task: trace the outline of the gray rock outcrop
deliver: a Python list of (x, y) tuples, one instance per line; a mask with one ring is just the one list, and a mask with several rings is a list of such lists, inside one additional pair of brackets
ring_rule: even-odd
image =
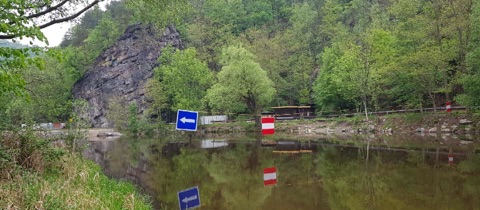
[(137, 103), (139, 115), (146, 109), (145, 96), (145, 84), (147, 80), (153, 76), (153, 69), (159, 65), (157, 60), (165, 46), (170, 45), (176, 48), (182, 49), (183, 45), (178, 32), (174, 27), (167, 27), (160, 36), (156, 35), (152, 27), (139, 24), (135, 24), (127, 28), (122, 36), (117, 40), (113, 46), (103, 52), (96, 60), (92, 68), (74, 85), (73, 94), (75, 98), (85, 99), (89, 105), (87, 112), (82, 117), (88, 120), (93, 127), (112, 127), (113, 125), (106, 117), (107, 108), (109, 99), (114, 96), (120, 96), (126, 104)]

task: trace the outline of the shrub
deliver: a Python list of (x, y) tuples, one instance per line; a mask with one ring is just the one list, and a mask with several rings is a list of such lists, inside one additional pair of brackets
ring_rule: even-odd
[(1, 178), (12, 178), (19, 169), (25, 169), (34, 171), (40, 173), (57, 167), (58, 160), (64, 155), (66, 151), (62, 149), (54, 147), (50, 144), (54, 141), (46, 137), (37, 135), (34, 130), (26, 130), (24, 131), (12, 131), (4, 132), (3, 136), (0, 140), (0, 172)]

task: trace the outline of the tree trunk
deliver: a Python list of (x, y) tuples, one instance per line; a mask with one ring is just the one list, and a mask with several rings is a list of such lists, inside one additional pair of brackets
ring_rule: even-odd
[(257, 114), (257, 112), (254, 117), (255, 122), (255, 126), (260, 132), (261, 130), (261, 114)]
[(367, 123), (369, 121), (368, 116), (367, 106), (366, 97), (365, 97), (364, 101), (363, 99), (364, 109)]
[(438, 113), (437, 112), (437, 109), (435, 101), (435, 95), (433, 93), (429, 92), (429, 96), (431, 100), (434, 110), (434, 114)]

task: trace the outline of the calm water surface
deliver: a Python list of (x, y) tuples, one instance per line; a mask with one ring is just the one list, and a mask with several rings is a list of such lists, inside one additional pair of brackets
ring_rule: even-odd
[[(219, 210), (315, 210), (359, 209), (385, 210), (396, 209), (469, 210), (480, 209), (480, 158), (477, 141), (446, 140), (441, 138), (391, 137), (373, 138), (356, 137), (311, 139), (299, 141), (291, 137), (279, 140), (276, 145), (266, 139), (245, 137), (214, 139), (194, 139), (190, 141), (184, 139), (171, 137), (164, 139), (142, 139), (124, 138), (91, 142), (84, 155), (101, 165), (107, 175), (115, 178), (128, 180), (140, 186), (146, 193), (151, 195), (157, 209), (179, 209), (177, 192), (198, 185), (202, 206), (198, 209)], [(276, 165), (278, 186), (263, 187), (263, 169)], [(449, 156), (454, 158), (449, 164)]]

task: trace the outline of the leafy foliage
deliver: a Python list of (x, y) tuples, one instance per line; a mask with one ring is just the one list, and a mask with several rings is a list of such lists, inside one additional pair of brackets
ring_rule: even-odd
[(172, 48), (165, 48), (159, 60), (162, 65), (154, 70), (156, 79), (162, 83), (163, 92), (169, 102), (168, 106), (173, 112), (179, 109), (194, 110), (200, 110), (202, 107), (202, 99), (206, 94), (207, 89), (211, 86), (213, 77), (206, 64), (196, 58), (196, 49), (191, 48), (180, 51)]
[[(59, 61), (58, 58), (46, 54), (38, 58), (45, 62), (45, 67), (43, 70), (36, 66), (31, 65), (21, 70), (17, 70), (17, 73), (19, 81), (14, 80), (9, 82), (23, 84), (23, 91), (28, 97), (24, 95), (18, 95), (11, 93), (5, 93), (0, 96), (0, 109), (4, 111), (0, 113), (3, 123), (19, 125), (23, 123), (42, 122), (64, 122), (68, 119), (72, 109), (72, 101), (71, 90), (77, 78), (73, 69), (66, 66), (64, 62)], [(51, 50), (53, 53), (55, 50)]]
[(125, 100), (123, 100), (122, 96), (118, 95), (116, 95), (109, 98), (108, 103), (108, 108), (107, 117), (109, 121), (113, 122), (114, 127), (120, 130), (125, 130), (128, 128), (129, 122), (129, 112), (125, 112), (125, 110), (130, 110), (127, 108), (129, 108), (128, 104), (125, 104)]
[(187, 15), (192, 11), (195, 1), (183, 0), (172, 1), (166, 0), (124, 0), (131, 12), (132, 10), (135, 21), (139, 22), (151, 23), (155, 25), (159, 28), (162, 28), (170, 24), (180, 23), (186, 15)]
[[(48, 44), (48, 41), (40, 29), (46, 28), (52, 25), (72, 20), (80, 15), (90, 8), (99, 3), (99, 0), (77, 0), (73, 1), (63, 0), (22, 0), (18, 1), (0, 1), (0, 7), (2, 11), (0, 14), (0, 39), (12, 39), (17, 38), (22, 39), (24, 38), (37, 39)], [(38, 56), (43, 52), (38, 48), (22, 48), (0, 47), (0, 94), (4, 94), (12, 92), (18, 94), (24, 94), (23, 90), (25, 83), (22, 77), (18, 75), (15, 69), (27, 67), (29, 65), (35, 65), (42, 68), (44, 63)], [(77, 7), (78, 4), (85, 4), (85, 6)], [(35, 56), (30, 55), (35, 54)]]
[[(145, 116), (167, 120), (179, 108), (211, 112), (258, 113), (266, 107), (286, 105), (316, 104), (318, 111), (332, 112), (345, 111), (364, 111), (405, 107), (437, 107), (452, 99), (463, 105), (478, 106), (478, 77), (479, 15), (478, 2), (470, 0), (411, 1), (407, 0), (374, 1), (358, 0), (291, 1), (283, 0), (233, 0), (179, 1), (126, 0), (110, 2), (105, 12), (95, 5), (66, 34), (60, 50), (65, 57), (63, 64), (43, 60), (44, 49), (0, 48), (0, 78), (2, 98), (0, 107), (12, 115), (7, 121), (31, 114), (33, 105), (20, 108), (30, 99), (7, 101), (13, 95), (25, 95), (36, 91), (21, 91), (30, 88), (38, 90), (32, 98), (34, 102), (54, 90), (43, 85), (30, 84), (25, 76), (43, 77), (22, 69), (47, 67), (47, 74), (69, 86), (87, 71), (101, 52), (115, 42), (129, 24), (135, 22), (152, 23), (159, 29), (171, 24), (175, 24), (188, 48), (184, 51), (174, 51), (164, 52), (154, 78), (147, 86), (147, 101), (150, 105)], [(25, 23), (23, 18), (33, 11), (27, 8), (25, 14), (10, 12), (1, 15), (12, 17), (12, 25), (6, 25), (2, 35), (17, 34), (44, 40), (38, 29)], [(69, 114), (59, 114), (69, 107), (60, 102), (62, 108), (52, 106), (62, 100), (70, 100), (65, 94), (57, 93), (62, 97), (53, 97), (40, 108), (52, 112), (35, 112), (35, 120), (62, 119)], [(245, 82), (264, 85), (250, 90), (252, 94), (263, 88), (267, 90), (264, 96), (249, 97)], [(68, 81), (50, 74), (51, 67), (67, 69)], [(48, 8), (26, 0), (27, 5), (35, 6), (41, 11)], [(239, 54), (237, 60), (227, 57), (228, 53)], [(226, 52), (236, 46), (239, 52)], [(47, 1), (51, 6), (62, 1)], [(61, 90), (70, 91), (67, 87), (60, 84)], [(47, 16), (46, 21), (53, 20), (53, 16)], [(225, 94), (229, 91), (242, 94)], [(15, 2), (3, 6), (15, 6)], [(250, 53), (241, 54), (242, 49)], [(251, 74), (255, 80), (245, 76)]]
[(106, 7), (107, 11), (103, 11), (98, 7), (96, 7), (92, 10), (86, 13), (79, 23), (70, 28), (66, 34), (60, 46), (64, 47), (64, 54), (69, 65), (76, 69), (80, 77), (92, 66), (95, 60), (103, 51), (109, 47), (119, 38), (126, 28), (132, 21), (132, 13), (126, 6), (124, 1), (112, 1)]
[[(202, 3), (195, 1), (186, 1), (185, 7), (195, 6), (176, 18), (184, 19), (185, 23), (179, 25), (188, 44), (197, 49), (198, 57), (207, 63), (212, 72), (222, 69), (222, 50), (224, 46), (240, 44), (255, 54), (255, 59), (267, 73), (277, 91), (269, 105), (294, 105), (315, 103), (319, 109), (325, 111), (387, 109), (393, 107), (435, 107), (463, 92), (461, 86), (468, 90), (473, 81), (459, 80), (474, 61), (472, 51), (478, 44), (473, 43), (476, 39), (474, 21), (475, 7), (471, 0), (452, 2), (444, 0), (432, 2), (399, 0), (391, 1), (370, 1), (358, 0), (344, 1), (336, 0), (292, 2), (279, 0), (267, 1), (228, 1), (208, 0)], [(472, 89), (467, 95), (474, 94)], [(466, 100), (458, 101), (467, 104)]]
[(476, 107), (480, 106), (480, 34), (480, 26), (477, 24), (480, 19), (480, 3), (476, 1), (473, 1), (472, 9), (472, 13), (470, 19), (469, 25), (471, 30), (470, 33), (471, 40), (468, 47), (469, 50), (466, 56), (466, 64), (467, 70), (466, 74), (462, 76), (461, 82), (464, 87), (464, 93), (459, 95), (456, 99), (461, 103), (470, 106)]
[(218, 82), (212, 88), (208, 90), (207, 99), (210, 106), (216, 110), (224, 112), (246, 112), (259, 115), (263, 109), (271, 102), (275, 93), (273, 83), (268, 77), (266, 73), (254, 59), (254, 55), (241, 46), (229, 46), (224, 49), (222, 56), (222, 62), (224, 65), (221, 71), (217, 74)]

